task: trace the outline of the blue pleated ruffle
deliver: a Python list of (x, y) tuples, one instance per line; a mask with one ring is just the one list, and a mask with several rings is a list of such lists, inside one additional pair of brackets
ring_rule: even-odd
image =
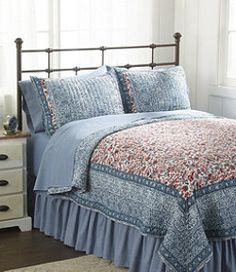
[[(36, 199), (35, 216), (34, 225), (47, 235), (53, 236), (56, 239), (63, 241), (63, 243), (80, 251), (84, 251), (88, 254), (93, 254), (113, 261), (116, 266), (122, 266), (129, 267), (129, 272), (167, 272), (171, 271), (165, 265), (159, 257), (158, 252), (161, 240), (152, 236), (143, 236), (139, 231), (132, 227), (110, 220), (100, 213), (81, 207), (77, 204), (69, 200), (49, 195), (44, 192), (37, 192)], [(212, 241), (213, 253), (213, 257), (201, 270), (201, 272), (236, 272), (236, 239), (223, 241)]]

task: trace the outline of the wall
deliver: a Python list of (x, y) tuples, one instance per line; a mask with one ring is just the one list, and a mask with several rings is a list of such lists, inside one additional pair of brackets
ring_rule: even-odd
[(170, 42), (174, 33), (174, 22), (175, 22), (174, 18), (175, 14), (175, 1), (173, 0), (153, 0), (153, 34), (154, 42)]
[(190, 92), (193, 108), (206, 111), (208, 110), (208, 97), (209, 91), (213, 85), (217, 85), (218, 63), (218, 51), (219, 29), (220, 7), (220, 0), (175, 0), (175, 30), (181, 32), (183, 36), (181, 47), (181, 64), (185, 67), (191, 92)]
[[(174, 21), (175, 13), (175, 0), (153, 0), (153, 42), (156, 43), (169, 43), (174, 41), (173, 35), (175, 31), (174, 32), (174, 27), (175, 19)], [(172, 61), (173, 59), (173, 49), (167, 48), (169, 49), (156, 49), (157, 60), (162, 62), (168, 61)]]
[(218, 86), (219, 50), (220, 33), (221, 3), (222, 0), (175, 0), (175, 30), (181, 32), (183, 35), (181, 46), (181, 63), (186, 70), (190, 91), (191, 102), (194, 109), (206, 111), (219, 115), (232, 118), (236, 118), (236, 90), (229, 88)]
[(236, 119), (236, 89), (234, 88), (227, 87), (221, 86), (217, 86), (219, 87), (214, 87), (210, 90), (209, 101), (209, 112), (213, 113), (219, 116), (222, 116)]

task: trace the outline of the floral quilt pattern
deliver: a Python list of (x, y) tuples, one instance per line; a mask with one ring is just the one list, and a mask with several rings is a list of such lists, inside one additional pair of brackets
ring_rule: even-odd
[(144, 177), (159, 182), (176, 189), (183, 198), (186, 199), (192, 196), (196, 190), (226, 180), (230, 180), (236, 178), (236, 121), (227, 119), (219, 119), (207, 119), (179, 120), (148, 124), (123, 130), (108, 136), (99, 143), (92, 156), (91, 161), (93, 163), (110, 166), (116, 170)]

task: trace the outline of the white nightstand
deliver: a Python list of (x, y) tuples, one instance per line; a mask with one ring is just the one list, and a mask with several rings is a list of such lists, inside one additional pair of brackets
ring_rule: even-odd
[(0, 132), (0, 229), (9, 227), (18, 226), (21, 231), (30, 231), (32, 228), (32, 222), (31, 217), (27, 217), (27, 195), (26, 172), (26, 139), (30, 136), (28, 133), (20, 132), (16, 134), (12, 135), (4, 135), (3, 132)]

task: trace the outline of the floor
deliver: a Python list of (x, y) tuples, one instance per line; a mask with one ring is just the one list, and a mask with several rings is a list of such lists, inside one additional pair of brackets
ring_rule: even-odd
[(54, 239), (46, 236), (35, 229), (30, 232), (22, 232), (17, 228), (13, 228), (9, 229), (0, 229), (0, 272), (11, 269), (33, 265), (49, 262), (71, 258), (73, 258), (84, 255), (82, 252), (78, 252), (66, 246), (61, 242)]

